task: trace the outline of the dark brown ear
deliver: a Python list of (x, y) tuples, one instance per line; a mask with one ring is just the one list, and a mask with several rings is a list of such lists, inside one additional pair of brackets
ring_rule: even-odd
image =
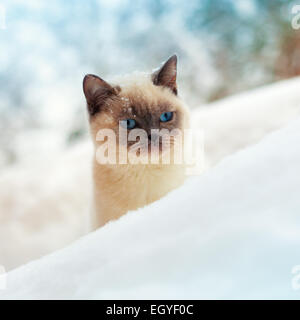
[(177, 85), (176, 81), (177, 73), (177, 56), (173, 54), (163, 65), (163, 66), (152, 74), (152, 80), (154, 84), (154, 85), (167, 87), (171, 89), (174, 94), (177, 95)]
[(115, 89), (109, 84), (98, 76), (91, 74), (89, 74), (84, 77), (83, 84), (83, 90), (86, 98), (88, 109), (90, 115), (93, 115), (99, 112), (103, 104), (108, 97), (117, 93)]

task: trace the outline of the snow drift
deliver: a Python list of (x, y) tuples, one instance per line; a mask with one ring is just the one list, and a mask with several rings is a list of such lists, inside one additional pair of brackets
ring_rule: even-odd
[(299, 119), (286, 128), (270, 135), (257, 145), (248, 148), (224, 160), (202, 176), (190, 178), (184, 186), (172, 192), (164, 198), (141, 210), (132, 212), (75, 242), (71, 246), (8, 273), (7, 289), (0, 294), (1, 299), (15, 298), (46, 299), (50, 298), (132, 299), (175, 298), (186, 299), (213, 298), (218, 299), (243, 298), (290, 298), (300, 299), (300, 292), (292, 283), (293, 279), (292, 268), (300, 264), (300, 199), (299, 195), (300, 151), (299, 147), (300, 135), (300, 121)]
[(251, 144), (258, 142), (267, 134), (288, 124), (290, 120), (295, 118), (300, 115), (300, 78), (296, 78), (289, 80), (280, 82), (227, 98), (208, 105), (204, 108), (199, 108), (195, 110), (192, 117), (194, 127), (203, 129), (205, 133), (206, 158), (209, 165), (213, 165), (217, 163), (226, 156)]
[[(7, 271), (24, 263), (63, 247), (69, 244), (83, 234), (88, 207), (90, 190), (90, 174), (91, 144), (84, 140), (82, 143), (61, 153), (37, 152), (31, 152), (30, 160), (6, 169), (0, 176), (0, 265), (4, 265)], [(260, 140), (269, 132), (280, 128), (300, 114), (300, 79), (296, 78), (251, 91), (196, 109), (192, 117), (195, 127), (204, 129), (205, 135), (205, 142), (206, 160), (209, 165), (214, 165), (227, 156)], [(47, 147), (47, 141), (39, 141), (37, 145)]]

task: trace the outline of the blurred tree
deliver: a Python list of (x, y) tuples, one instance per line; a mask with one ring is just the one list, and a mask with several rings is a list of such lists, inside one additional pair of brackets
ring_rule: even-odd
[(193, 2), (195, 7), (186, 20), (187, 25), (195, 35), (205, 32), (214, 46), (208, 47), (214, 62), (215, 67), (222, 79), (218, 87), (213, 90), (210, 96), (210, 100), (214, 100), (229, 94), (281, 79), (300, 75), (300, 32), (292, 29), (290, 12), (292, 3), (284, 0), (250, 0), (238, 1), (222, 0), (214, 1), (205, 0)]
[[(175, 52), (179, 54), (179, 91), (191, 106), (199, 106), (202, 102), (212, 101), (245, 90), (278, 80), (300, 75), (300, 31), (291, 28), (291, 7), (296, 1), (276, 0), (193, 0), (186, 2), (175, 0), (167, 0), (107, 1), (95, 0), (86, 1), (56, 0), (45, 2), (10, 0), (7, 5), (7, 29), (0, 32), (0, 39), (3, 50), (0, 51), (0, 128), (5, 134), (0, 139), (1, 150), (7, 154), (7, 161), (15, 160), (13, 140), (29, 128), (41, 128), (46, 126), (56, 133), (60, 125), (62, 131), (66, 131), (65, 141), (74, 141), (80, 138), (85, 130), (83, 113), (81, 83), (84, 73), (95, 73), (105, 78), (109, 75), (126, 73), (135, 70), (148, 70)], [(63, 110), (57, 107), (61, 114), (59, 123), (54, 110), (49, 111), (49, 102), (55, 106), (62, 100), (64, 106)]]

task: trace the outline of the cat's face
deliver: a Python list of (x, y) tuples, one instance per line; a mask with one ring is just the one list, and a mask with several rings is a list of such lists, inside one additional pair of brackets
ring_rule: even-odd
[[(117, 146), (122, 147), (130, 148), (134, 146), (138, 146), (137, 141), (143, 142), (141, 138), (133, 141), (127, 140), (125, 145), (120, 138), (120, 126), (127, 134), (127, 138), (134, 129), (142, 129), (146, 138), (147, 149), (147, 153), (151, 152), (150, 146), (154, 139), (158, 143), (160, 152), (163, 152), (162, 144), (162, 140), (157, 134), (158, 130), (166, 129), (170, 132), (174, 132), (178, 129), (182, 131), (189, 126), (188, 111), (181, 100), (177, 97), (176, 74), (176, 68), (177, 60), (176, 56), (172, 56), (160, 69), (151, 75), (145, 76), (133, 77), (128, 81), (123, 84), (115, 86), (109, 84), (97, 76), (89, 75), (85, 77), (83, 85), (88, 107), (91, 130), (94, 141), (97, 145), (102, 143), (96, 141), (97, 133), (103, 129), (109, 129), (113, 130), (116, 136)], [(171, 137), (169, 145), (172, 149), (176, 135)], [(138, 152), (141, 152), (140, 147)]]

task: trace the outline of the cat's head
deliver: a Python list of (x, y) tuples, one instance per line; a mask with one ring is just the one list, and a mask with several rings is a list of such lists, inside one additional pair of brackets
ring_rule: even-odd
[[(189, 127), (189, 120), (188, 111), (183, 102), (178, 96), (176, 79), (177, 75), (177, 56), (173, 55), (157, 70), (151, 74), (135, 74), (129, 77), (121, 78), (117, 84), (112, 84), (107, 82), (95, 75), (86, 75), (83, 81), (83, 88), (86, 99), (92, 136), (97, 145), (96, 137), (99, 130), (106, 129), (110, 129), (115, 132), (118, 145), (119, 141), (119, 125), (126, 129), (128, 134), (134, 129), (143, 129), (147, 136), (150, 147), (151, 139), (158, 138), (154, 135), (151, 135), (151, 129), (166, 129), (170, 131), (174, 129), (178, 129), (182, 131)], [(136, 142), (128, 141), (126, 148), (133, 146)]]

